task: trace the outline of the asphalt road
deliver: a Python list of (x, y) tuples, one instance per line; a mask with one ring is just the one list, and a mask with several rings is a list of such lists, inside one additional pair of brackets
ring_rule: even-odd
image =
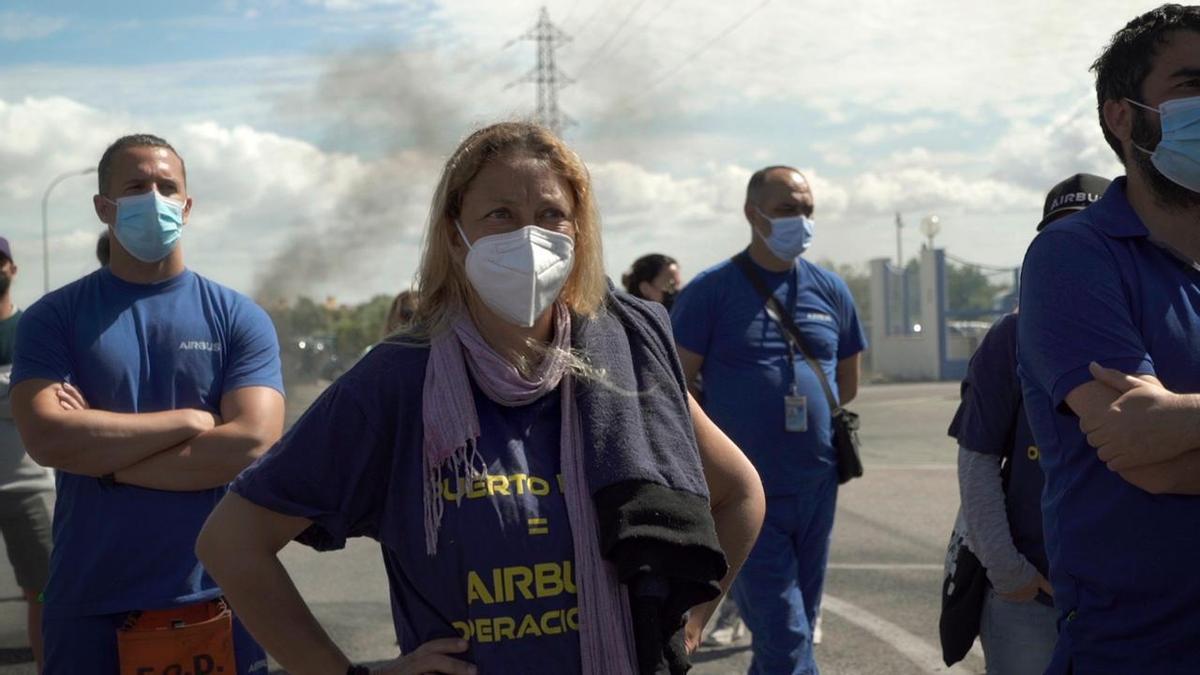
[[(974, 652), (964, 664), (950, 670), (941, 665), (936, 628), (942, 559), (958, 502), (954, 468), (954, 446), (944, 433), (957, 400), (956, 383), (868, 386), (852, 406), (862, 415), (866, 475), (844, 487), (840, 495), (823, 610), (824, 640), (817, 648), (817, 660), (824, 675), (904, 675), (935, 672), (982, 673), (982, 658)], [(359, 661), (385, 660), (397, 655), (380, 552), (373, 543), (359, 539), (340, 552), (319, 555), (295, 544), (284, 550), (283, 560), (320, 620), (339, 644)], [(34, 673), (24, 637), (24, 609), (7, 560), (0, 561), (0, 675)], [(692, 673), (707, 675), (744, 672), (750, 660), (748, 639), (730, 647), (702, 649)], [(295, 419), (314, 390), (292, 387), (288, 419)]]

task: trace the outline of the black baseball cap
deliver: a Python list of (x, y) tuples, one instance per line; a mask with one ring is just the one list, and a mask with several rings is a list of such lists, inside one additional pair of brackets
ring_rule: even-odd
[(1043, 217), (1037, 226), (1039, 231), (1052, 221), (1068, 213), (1083, 210), (1092, 203), (1100, 199), (1110, 184), (1110, 180), (1091, 174), (1080, 173), (1072, 176), (1055, 185), (1048, 193), (1044, 204)]

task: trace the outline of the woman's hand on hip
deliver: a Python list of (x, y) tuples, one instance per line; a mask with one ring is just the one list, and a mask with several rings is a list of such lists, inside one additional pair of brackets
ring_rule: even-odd
[(377, 675), (423, 675), (427, 674), (450, 675), (477, 675), (477, 666), (449, 655), (465, 653), (469, 646), (467, 641), (459, 638), (445, 638), (430, 641), (423, 644), (411, 653), (403, 656), (389, 664), (371, 671)]

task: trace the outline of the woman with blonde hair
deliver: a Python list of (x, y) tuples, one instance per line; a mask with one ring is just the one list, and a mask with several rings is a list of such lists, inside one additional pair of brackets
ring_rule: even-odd
[[(600, 675), (685, 671), (705, 621), (754, 542), (764, 513), (761, 485), (749, 462), (688, 398), (664, 311), (611, 289), (604, 275), (598, 219), (586, 167), (562, 141), (538, 125), (502, 122), (468, 136), (447, 162), (433, 200), (417, 287), (418, 305), (413, 322), (373, 350), (329, 388), (274, 449), (240, 476), (201, 532), (197, 551), (255, 637), (290, 673), (503, 673), (527, 671)], [(324, 633), (275, 556), (293, 538), (321, 550), (339, 548), (352, 536), (370, 536), (382, 544), (402, 658), (373, 670), (352, 663)]]

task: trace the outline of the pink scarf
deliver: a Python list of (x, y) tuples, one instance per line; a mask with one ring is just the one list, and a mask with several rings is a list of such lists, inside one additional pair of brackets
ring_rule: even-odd
[[(475, 446), (481, 430), (466, 369), (487, 397), (501, 406), (512, 407), (530, 404), (558, 387), (562, 398), (561, 463), (566, 489), (564, 493), (574, 546), (580, 633), (582, 671), (583, 675), (634, 675), (635, 653), (627, 592), (617, 579), (614, 565), (604, 560), (600, 551), (597, 519), (584, 469), (583, 442), (568, 361), (571, 344), (571, 316), (563, 302), (555, 305), (553, 342), (530, 381), (486, 343), (471, 319), (464, 314), (453, 322), (452, 330), (433, 339), (424, 385), (422, 414), (424, 425), (423, 453), (425, 477), (424, 501), (426, 552), (434, 556), (444, 505), (441, 493), (442, 469), (449, 469), (457, 482), (485, 476), (487, 467)], [(464, 493), (458, 484), (455, 495)]]

